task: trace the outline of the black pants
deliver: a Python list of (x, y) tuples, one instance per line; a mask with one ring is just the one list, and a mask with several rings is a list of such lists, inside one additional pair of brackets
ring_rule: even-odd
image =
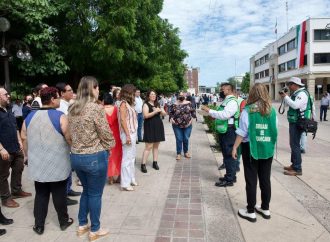
[(320, 108), (320, 119), (322, 122), (322, 116), (324, 121), (325, 120), (327, 119), (327, 112), (328, 106), (324, 105), (321, 105)]
[(257, 180), (259, 176), (259, 184), (261, 192), (261, 208), (265, 210), (269, 210), (269, 205), (271, 197), (271, 181), (270, 183), (271, 168), (273, 157), (266, 159), (262, 159), (256, 160), (251, 157), (250, 152), (249, 142), (245, 143), (242, 143), (242, 156), (244, 168), (244, 172), (246, 184), (247, 208), (248, 212), (250, 213), (254, 212), (254, 208), (256, 204), (257, 186)]
[(53, 203), (58, 216), (59, 223), (61, 225), (68, 221), (69, 218), (67, 210), (66, 198), (67, 194), (66, 189), (67, 184), (67, 180), (56, 182), (47, 182), (43, 183), (35, 181), (35, 188), (36, 192), (35, 199), (34, 208), (35, 226), (44, 226), (46, 217), (48, 212), (48, 207), (50, 195), (52, 193)]
[(235, 128), (233, 127), (228, 127), (228, 129), (226, 133), (222, 134), (219, 135), (219, 142), (220, 144), (223, 157), (223, 161), (225, 165), (226, 171), (226, 173), (224, 177), (226, 181), (231, 182), (236, 178), (237, 160), (235, 160), (232, 156), (232, 152), (233, 146), (235, 142), (236, 137)]

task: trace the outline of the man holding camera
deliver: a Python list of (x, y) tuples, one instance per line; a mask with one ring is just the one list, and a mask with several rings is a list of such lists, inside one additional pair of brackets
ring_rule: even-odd
[(298, 128), (297, 122), (300, 117), (311, 118), (311, 102), (309, 102), (309, 94), (305, 87), (300, 78), (296, 77), (291, 77), (287, 83), (288, 88), (294, 93), (289, 97), (287, 93), (288, 90), (283, 90), (279, 92), (279, 93), (289, 107), (287, 117), (289, 124), (289, 131), (291, 154), (291, 165), (284, 168), (284, 174), (286, 175), (293, 176), (302, 175), (302, 162), (300, 146), (300, 138), (303, 131)]

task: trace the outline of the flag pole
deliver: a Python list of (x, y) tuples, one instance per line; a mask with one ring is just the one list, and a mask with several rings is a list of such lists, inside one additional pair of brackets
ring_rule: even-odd
[(286, 15), (287, 29), (287, 33), (289, 31), (289, 27), (288, 18), (288, 1), (286, 1)]

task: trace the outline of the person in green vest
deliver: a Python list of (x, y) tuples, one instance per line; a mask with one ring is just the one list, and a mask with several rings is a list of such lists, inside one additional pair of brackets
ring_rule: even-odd
[(311, 118), (311, 114), (312, 106), (309, 100), (310, 96), (308, 92), (305, 88), (300, 78), (296, 77), (291, 77), (287, 83), (287, 85), (293, 93), (290, 97), (284, 92), (279, 93), (289, 107), (287, 114), (287, 118), (289, 123), (289, 136), (291, 152), (291, 166), (284, 166), (284, 174), (286, 175), (293, 176), (302, 175), (302, 159), (301, 155), (300, 142), (301, 136), (303, 131), (298, 128), (297, 122), (299, 117)]
[(238, 126), (239, 108), (238, 103), (236, 98), (233, 94), (233, 85), (229, 83), (222, 83), (220, 90), (220, 97), (225, 98), (221, 105), (219, 106), (217, 111), (213, 110), (206, 106), (202, 106), (201, 109), (209, 113), (210, 116), (216, 119), (215, 122), (215, 126), (216, 130), (219, 135), (219, 141), (221, 149), (223, 156), (223, 161), (225, 165), (226, 173), (224, 177), (220, 177), (219, 180), (215, 184), (215, 186), (222, 187), (233, 186), (234, 182), (236, 182), (236, 176), (237, 160), (233, 159), (231, 155), (236, 136), (235, 130)]
[[(240, 118), (239, 127), (236, 131), (237, 136), (232, 151), (232, 158), (237, 160), (237, 149), (241, 144), (242, 152), (242, 156), (246, 186), (247, 205), (246, 209), (239, 209), (237, 214), (241, 217), (251, 222), (256, 222), (256, 216), (255, 212), (261, 214), (263, 218), (270, 219), (269, 205), (271, 197), (271, 181), (270, 183), (271, 168), (274, 152), (275, 144), (277, 140), (277, 122), (276, 111), (271, 105), (271, 101), (266, 86), (262, 84), (258, 83), (254, 85), (250, 91), (246, 106), (242, 112)], [(261, 194), (261, 205), (256, 205), (257, 183), (258, 177), (259, 179)]]

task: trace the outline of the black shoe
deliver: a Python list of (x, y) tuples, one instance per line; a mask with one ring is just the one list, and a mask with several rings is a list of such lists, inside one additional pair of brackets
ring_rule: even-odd
[(68, 221), (67, 221), (63, 224), (60, 225), (60, 227), (62, 231), (66, 230), (69, 226), (73, 224), (74, 220), (71, 218), (69, 218)]
[(306, 153), (304, 149), (301, 149), (301, 154), (305, 154)]
[(74, 205), (78, 204), (78, 201), (76, 200), (71, 199), (68, 197), (66, 198), (67, 206)]
[[(225, 181), (225, 177), (221, 177), (220, 176), (219, 181)], [(237, 178), (236, 177), (233, 179), (233, 183), (236, 183), (237, 182)]]
[(147, 173), (146, 165), (145, 164), (141, 164), (141, 170), (143, 173)]
[(136, 144), (139, 144), (139, 141), (137, 139)]
[(324, 119), (324, 121), (329, 121), (326, 119)]
[(139, 142), (144, 142), (142, 139), (140, 140), (137, 141)]
[(67, 195), (70, 196), (80, 196), (81, 194), (81, 192), (77, 192), (72, 190), (70, 190)]
[(219, 187), (223, 187), (232, 186), (234, 185), (233, 182), (229, 182), (225, 180), (221, 180), (223, 181), (219, 181), (215, 183), (215, 186)]
[(4, 229), (0, 229), (0, 236), (4, 235), (5, 233), (6, 235), (6, 230)]
[(221, 170), (225, 169), (225, 164), (224, 163), (218, 167), (218, 170)]
[(13, 224), (14, 220), (13, 222), (13, 219), (9, 219), (3, 216), (4, 217), (0, 218), (0, 224), (4, 225), (8, 225)]
[(155, 170), (159, 170), (159, 165), (158, 167), (157, 161), (153, 161), (153, 165), (152, 166)]
[(34, 226), (33, 229), (34, 232), (40, 235), (42, 235), (44, 232), (44, 227), (42, 226)]

